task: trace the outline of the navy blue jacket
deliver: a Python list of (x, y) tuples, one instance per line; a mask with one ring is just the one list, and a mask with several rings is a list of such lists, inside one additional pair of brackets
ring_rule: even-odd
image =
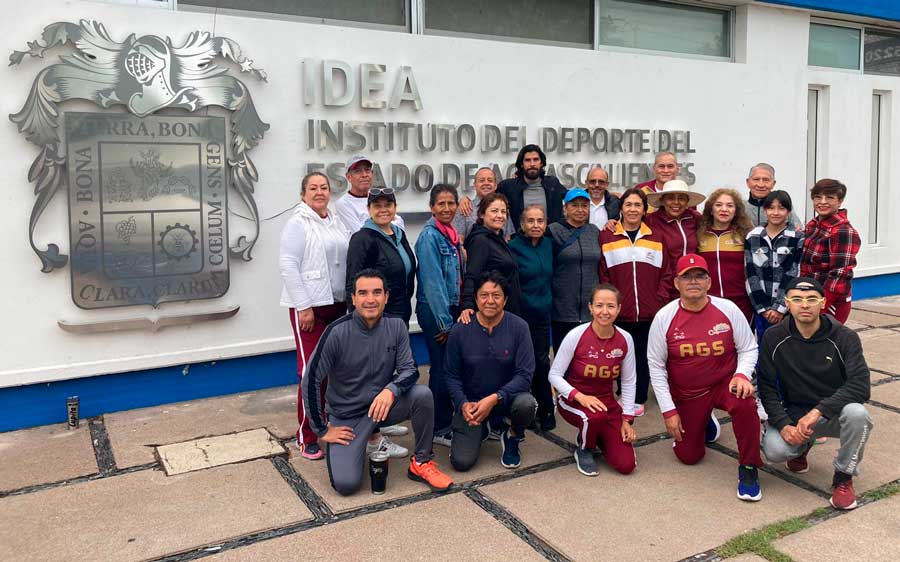
[(510, 404), (515, 395), (530, 391), (535, 364), (533, 348), (527, 323), (522, 318), (505, 311), (503, 318), (490, 334), (478, 321), (475, 314), (469, 324), (456, 323), (452, 329), (447, 344), (444, 368), (446, 386), (452, 400), (454, 411), (460, 413), (463, 402), (474, 402), (496, 392), (501, 395), (503, 403)]

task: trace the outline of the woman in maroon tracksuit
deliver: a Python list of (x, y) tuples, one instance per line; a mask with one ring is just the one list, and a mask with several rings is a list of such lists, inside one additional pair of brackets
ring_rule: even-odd
[(668, 287), (672, 284), (672, 270), (662, 236), (643, 222), (647, 207), (647, 197), (641, 190), (633, 188), (625, 191), (621, 197), (621, 218), (613, 233), (605, 228), (600, 234), (601, 258), (599, 269), (600, 281), (613, 284), (622, 294), (622, 309), (615, 324), (632, 335), (635, 347), (637, 378), (635, 401), (635, 416), (643, 415), (650, 382), (647, 360), (647, 340), (651, 323), (657, 311), (669, 301)]

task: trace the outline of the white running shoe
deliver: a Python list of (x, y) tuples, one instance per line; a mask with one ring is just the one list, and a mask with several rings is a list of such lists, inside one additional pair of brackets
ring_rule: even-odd
[(366, 446), (366, 454), (369, 455), (377, 451), (386, 452), (390, 458), (405, 458), (409, 456), (409, 452), (408, 449), (390, 441), (387, 437), (382, 434), (381, 440), (375, 443), (369, 442)]
[(389, 436), (404, 436), (408, 434), (409, 430), (406, 426), (400, 425), (391, 425), (379, 428), (382, 435)]
[(452, 432), (449, 431), (445, 433), (441, 434), (435, 433), (433, 439), (433, 444), (440, 445), (444, 446), (449, 448), (452, 443)]

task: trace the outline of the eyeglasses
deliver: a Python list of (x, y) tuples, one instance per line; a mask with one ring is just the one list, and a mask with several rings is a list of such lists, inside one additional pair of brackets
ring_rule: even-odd
[(387, 195), (393, 195), (396, 189), (389, 187), (384, 187), (378, 188), (374, 187), (369, 190), (370, 196)]
[(701, 274), (685, 275), (680, 276), (680, 278), (688, 282), (701, 281), (707, 280), (709, 277), (709, 275), (705, 273), (699, 273)]
[(814, 305), (823, 303), (826, 299), (823, 297), (802, 297), (797, 296), (793, 297), (786, 297), (785, 301), (791, 304), (798, 305)]
[(594, 179), (596, 180), (589, 180), (585, 183), (588, 185), (595, 185), (608, 186), (609, 182), (605, 180), (598, 180)]

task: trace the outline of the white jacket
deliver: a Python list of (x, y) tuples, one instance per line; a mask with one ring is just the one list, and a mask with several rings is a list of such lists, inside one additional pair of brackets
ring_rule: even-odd
[(301, 310), (311, 307), (328, 305), (345, 300), (345, 283), (349, 235), (334, 214), (330, 213), (326, 218), (322, 218), (302, 201), (284, 227), (281, 237), (279, 264), (283, 284), (280, 305)]

